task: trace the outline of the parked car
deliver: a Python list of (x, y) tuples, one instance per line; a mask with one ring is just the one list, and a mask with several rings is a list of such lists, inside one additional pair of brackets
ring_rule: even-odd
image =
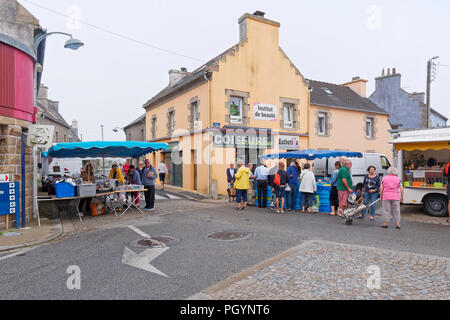
[[(376, 167), (376, 173), (381, 177), (387, 174), (387, 170), (391, 165), (389, 161), (385, 155), (378, 153), (363, 153), (363, 158), (352, 157), (348, 157), (352, 162), (352, 167), (351, 171), (352, 175), (354, 188), (355, 190), (362, 189), (363, 184), (363, 180), (367, 172), (367, 168), (372, 165)], [(335, 162), (340, 160), (338, 158), (323, 158), (314, 160), (313, 165), (313, 171), (316, 177), (321, 178), (330, 177), (335, 169)]]

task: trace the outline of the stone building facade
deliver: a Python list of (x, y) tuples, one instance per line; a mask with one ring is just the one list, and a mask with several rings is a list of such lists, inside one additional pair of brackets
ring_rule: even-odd
[(146, 132), (145, 127), (146, 129), (145, 118), (145, 113), (138, 118), (123, 128), (126, 136), (126, 141), (146, 141)]
[[(36, 109), (34, 103), (34, 66), (36, 62), (43, 58), (42, 54), (36, 54), (33, 48), (34, 37), (42, 33), (39, 21), (15, 0), (1, 0), (0, 5), (0, 115), (0, 174), (10, 174), (20, 185), (20, 198), (25, 197), (25, 208), (22, 207), (22, 201), (20, 201), (20, 208), (21, 212), (25, 211), (26, 223), (32, 216), (33, 195), (32, 162), (32, 149), (25, 144), (25, 195), (22, 194), (22, 142), (21, 135), (28, 132), (29, 125), (35, 121)], [(15, 222), (15, 216), (13, 215), (10, 220), (12, 226)], [(4, 225), (2, 220), (0, 225)]]
[[(425, 93), (421, 92), (416, 92), (410, 93), (401, 88), (401, 74), (397, 72), (394, 67), (391, 74), (391, 69), (387, 69), (386, 75), (383, 69), (381, 77), (375, 78), (375, 91), (370, 95), (369, 99), (373, 101), (390, 114), (389, 122), (393, 129), (418, 129), (427, 127), (426, 118), (427, 108), (425, 102)], [(430, 121), (429, 125), (432, 127), (442, 127), (447, 125), (447, 118), (432, 108), (430, 108)]]

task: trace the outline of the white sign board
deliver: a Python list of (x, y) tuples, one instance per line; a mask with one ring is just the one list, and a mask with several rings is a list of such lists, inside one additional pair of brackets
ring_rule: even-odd
[(300, 141), (299, 136), (281, 135), (279, 135), (279, 149), (283, 149), (290, 150), (290, 149), (294, 150), (299, 149), (300, 145)]
[(0, 174), (0, 182), (13, 182), (14, 178), (13, 180), (13, 175), (11, 174)]
[(277, 106), (268, 104), (255, 103), (254, 105), (253, 103), (253, 116), (255, 120), (259, 120), (276, 121), (278, 118)]
[(413, 178), (425, 178), (425, 171), (423, 170), (414, 170), (413, 173)]

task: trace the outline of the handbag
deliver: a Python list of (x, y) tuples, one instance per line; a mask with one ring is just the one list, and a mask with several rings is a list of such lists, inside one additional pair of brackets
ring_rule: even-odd
[(290, 192), (291, 190), (290, 186), (288, 185), (290, 184), (286, 184), (285, 190), (286, 192)]

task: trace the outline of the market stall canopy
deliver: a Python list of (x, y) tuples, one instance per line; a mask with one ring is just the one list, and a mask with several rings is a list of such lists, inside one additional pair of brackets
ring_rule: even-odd
[(390, 142), (390, 143), (394, 144), (396, 150), (403, 150), (408, 151), (419, 150), (423, 151), (431, 149), (434, 150), (450, 149), (450, 127), (445, 127), (443, 128), (434, 128), (430, 129), (414, 130), (402, 131), (398, 133), (397, 137)]
[(295, 151), (279, 153), (264, 155), (259, 158), (264, 159), (290, 159), (288, 158), (297, 159), (302, 159), (313, 160), (319, 158), (328, 158), (345, 156), (346, 157), (363, 157), (362, 153), (358, 152), (343, 151), (337, 150), (323, 150), (307, 149)]
[(93, 158), (98, 157), (109, 158), (120, 157), (125, 158), (129, 157), (134, 158), (138, 158), (152, 152), (168, 149), (168, 145), (164, 143), (143, 142), (137, 141), (91, 141), (87, 142), (59, 143), (50, 148), (43, 156), (46, 156), (56, 158)]

